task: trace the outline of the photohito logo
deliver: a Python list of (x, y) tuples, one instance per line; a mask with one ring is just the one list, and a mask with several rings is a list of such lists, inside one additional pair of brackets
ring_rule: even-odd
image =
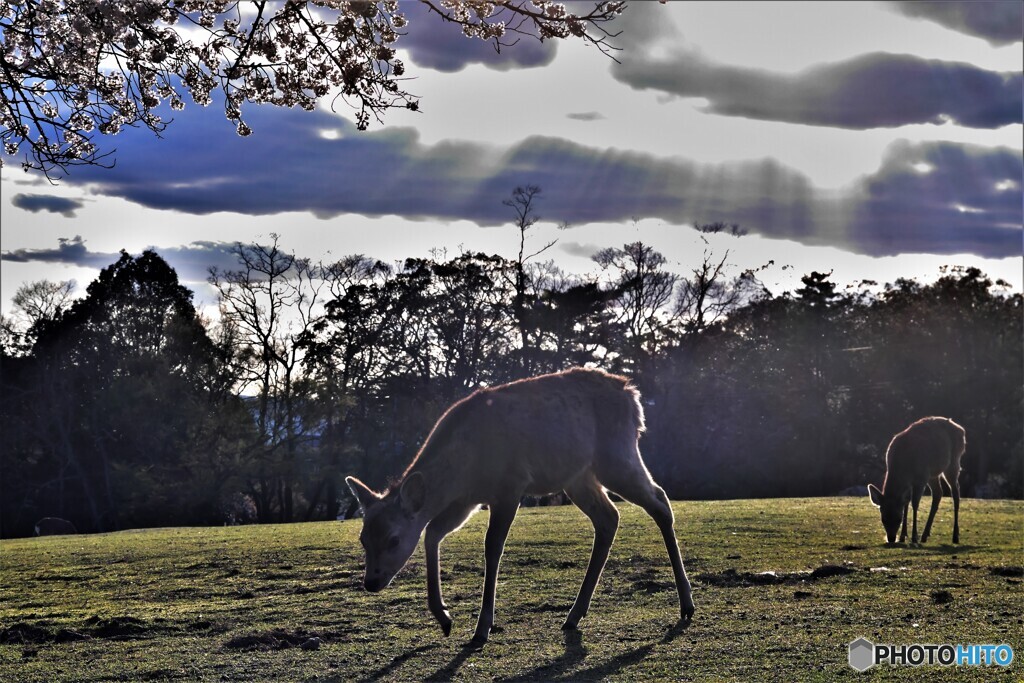
[(875, 644), (862, 637), (849, 643), (848, 663), (856, 670), (862, 672), (878, 664), (920, 666), (924, 665), (959, 666), (995, 666), (1006, 667), (1012, 663), (1014, 656), (1013, 648), (1007, 644), (911, 644), (907, 645)]

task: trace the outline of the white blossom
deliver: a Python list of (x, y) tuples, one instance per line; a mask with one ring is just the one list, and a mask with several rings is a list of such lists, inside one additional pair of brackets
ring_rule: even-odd
[[(185, 91), (200, 107), (210, 105), (220, 90), (226, 118), (234, 123), (239, 136), (253, 133), (241, 119), (246, 103), (265, 103), (314, 110), (319, 100), (335, 92), (354, 109), (357, 128), (362, 129), (394, 107), (419, 110), (418, 97), (402, 88), (405, 65), (395, 56), (400, 38), (409, 25), (396, 0), (294, 0), (247, 3), (211, 0), (0, 0), (0, 140), (7, 155), (25, 154), (23, 168), (55, 176), (78, 164), (104, 164), (107, 154), (100, 151), (95, 135), (115, 135), (125, 126), (143, 125), (158, 133), (167, 125), (160, 113), (163, 107), (175, 112), (185, 108)], [(620, 14), (625, 2), (600, 2), (584, 14), (571, 14), (563, 4), (542, 1), (421, 0), (436, 19), (459, 24), (467, 37), (491, 41), (499, 51), (524, 35), (542, 39), (574, 36), (611, 52), (604, 24)]]

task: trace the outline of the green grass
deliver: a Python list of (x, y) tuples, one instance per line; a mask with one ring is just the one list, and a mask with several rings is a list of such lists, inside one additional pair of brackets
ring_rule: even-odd
[[(678, 607), (667, 557), (653, 522), (637, 508), (623, 503), (619, 535), (589, 614), (578, 633), (566, 635), (559, 629), (584, 573), (592, 534), (588, 521), (574, 507), (522, 509), (509, 537), (499, 582), (497, 620), (501, 627), (481, 652), (462, 648), (472, 634), (480, 593), (486, 511), (479, 514), (442, 546), (442, 584), (455, 621), (452, 637), (445, 640), (426, 608), (422, 550), (418, 551), (391, 587), (374, 596), (361, 591), (360, 521), (251, 527), (158, 529), (98, 535), (14, 540), (0, 542), (0, 661), (0, 681), (212, 680), (350, 681), (366, 679), (555, 680), (852, 680), (860, 676), (846, 665), (847, 644), (859, 636), (883, 643), (1010, 643), (1017, 655), (1011, 668), (876, 667), (873, 680), (1020, 680), (1022, 676), (1024, 595), (1018, 568), (1024, 563), (1024, 502), (965, 500), (961, 511), (962, 545), (950, 546), (952, 507), (944, 500), (930, 543), (921, 548), (885, 547), (877, 513), (863, 497), (676, 503), (677, 528), (699, 611), (688, 629), (674, 628)], [(749, 574), (807, 572), (825, 564), (851, 567), (851, 573), (817, 579), (800, 574), (770, 585), (753, 585)], [(322, 640), (318, 650), (297, 645), (314, 635)]]

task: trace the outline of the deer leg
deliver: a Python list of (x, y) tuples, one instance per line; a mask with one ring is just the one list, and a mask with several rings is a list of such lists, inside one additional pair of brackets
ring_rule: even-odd
[(907, 538), (908, 516), (909, 500), (903, 507), (902, 525), (899, 540), (900, 543), (904, 543)]
[(942, 498), (942, 491), (941, 482), (938, 475), (928, 482), (932, 493), (932, 502), (929, 514), (921, 539), (922, 544), (927, 541), (930, 533), (934, 518)]
[(921, 498), (923, 495), (924, 484), (914, 484), (912, 491), (911, 505), (913, 510), (912, 544), (917, 544), (919, 540), (917, 528), (918, 511)]
[(485, 577), (482, 604), (472, 644), (480, 646), (486, 642), (494, 622), (494, 612), (497, 575), (505, 541), (519, 506), (519, 495), (491, 505), (489, 509), (490, 518), (485, 540)]
[(952, 541), (955, 545), (959, 543), (959, 523), (958, 519), (959, 515), (960, 495), (960, 490), (957, 472), (957, 476), (952, 479), (947, 479), (950, 485), (954, 508), (954, 524)]
[(452, 619), (443, 600), (440, 582), (439, 553), (440, 543), (447, 535), (460, 526), (477, 507), (473, 505), (454, 504), (444, 510), (427, 525), (424, 541), (427, 571), (428, 608), (438, 622), (445, 636), (449, 636), (452, 624)]
[(626, 476), (621, 472), (615, 473), (613, 485), (609, 488), (625, 499), (641, 507), (654, 519), (662, 534), (672, 566), (680, 604), (681, 621), (690, 621), (695, 610), (692, 598), (691, 586), (686, 575), (674, 529), (674, 517), (670, 503), (663, 489), (652, 480), (637, 452), (637, 463), (643, 471), (626, 471)]
[(588, 612), (591, 600), (603, 570), (618, 527), (619, 515), (618, 511), (608, 498), (602, 487), (589, 473), (583, 481), (575, 482), (564, 490), (570, 499), (588, 516), (594, 526), (595, 534), (591, 557), (585, 576), (577, 597), (562, 628), (568, 630), (577, 628), (579, 622)]

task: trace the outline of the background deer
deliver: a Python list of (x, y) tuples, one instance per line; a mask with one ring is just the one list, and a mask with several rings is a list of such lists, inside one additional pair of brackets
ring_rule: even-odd
[(35, 534), (39, 536), (56, 535), (77, 534), (77, 528), (69, 521), (61, 518), (51, 517), (43, 517), (35, 524)]
[(953, 543), (959, 543), (959, 514), (960, 492), (958, 480), (961, 458), (966, 448), (965, 431), (960, 425), (945, 417), (927, 417), (915, 422), (893, 437), (886, 454), (887, 471), (881, 490), (871, 484), (867, 484), (871, 502), (879, 508), (889, 544), (895, 542), (897, 529), (902, 521), (900, 542), (905, 542), (907, 534), (907, 505), (912, 503), (913, 511), (912, 543), (918, 543), (917, 520), (918, 508), (926, 483), (932, 491), (931, 509), (920, 542), (927, 542), (934, 518), (942, 497), (941, 479), (945, 481), (951, 491), (954, 507)]
[(485, 540), (485, 577), (482, 605), (472, 643), (484, 644), (493, 625), (496, 578), (506, 538), (523, 494), (540, 495), (563, 490), (590, 519), (596, 532), (591, 557), (581, 588), (562, 628), (574, 629), (586, 614), (617, 530), (619, 513), (606, 494), (606, 488), (643, 508), (655, 520), (663, 536), (673, 569), (683, 621), (692, 618), (694, 605), (674, 531), (673, 513), (665, 492), (652, 479), (638, 451), (638, 439), (645, 426), (638, 391), (624, 378), (597, 370), (575, 369), (479, 390), (455, 404), (441, 417), (401, 479), (382, 494), (374, 491), (352, 476), (346, 480), (365, 513), (360, 540), (366, 551), (365, 589), (374, 593), (386, 587), (411, 556), (425, 528), (428, 606), (447, 637), (453, 623), (442, 597), (439, 573), (439, 546), (444, 537), (461, 526), (482, 503), (488, 505), (490, 518)]

